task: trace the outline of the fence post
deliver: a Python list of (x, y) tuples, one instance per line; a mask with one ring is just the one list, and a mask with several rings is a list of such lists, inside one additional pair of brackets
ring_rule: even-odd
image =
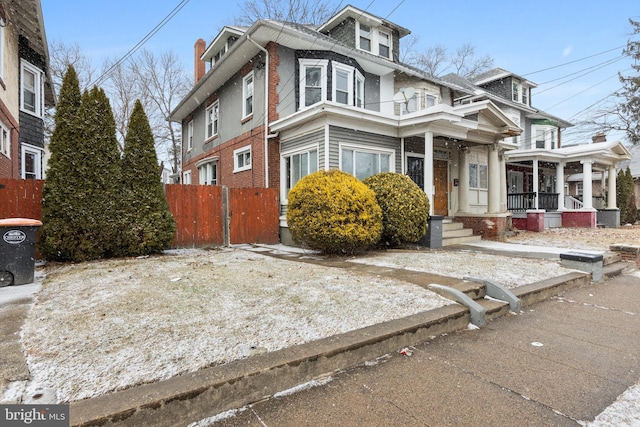
[(229, 188), (226, 186), (222, 186), (222, 215), (223, 237), (223, 243), (225, 247), (230, 247), (230, 224), (229, 201)]

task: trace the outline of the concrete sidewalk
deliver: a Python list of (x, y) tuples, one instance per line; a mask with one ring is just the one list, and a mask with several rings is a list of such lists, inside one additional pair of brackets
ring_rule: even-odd
[(577, 426), (579, 420), (591, 421), (628, 388), (640, 381), (640, 278), (626, 275), (564, 292), (558, 296), (526, 308), (522, 314), (505, 316), (478, 330), (466, 330), (433, 339), (417, 346), (410, 357), (393, 353), (373, 366), (363, 366), (342, 372), (326, 385), (258, 403), (228, 419), (217, 422), (214, 426), (390, 426)]

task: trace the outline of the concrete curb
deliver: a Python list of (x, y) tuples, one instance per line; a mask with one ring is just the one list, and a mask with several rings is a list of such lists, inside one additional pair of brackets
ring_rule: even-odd
[[(220, 366), (205, 369), (158, 382), (139, 386), (90, 399), (70, 403), (70, 426), (130, 425), (141, 426), (183, 426), (228, 410), (241, 407), (268, 398), (278, 392), (326, 375), (373, 360), (383, 355), (427, 340), (434, 336), (466, 328), (470, 321), (469, 309), (456, 303), (448, 306), (345, 333), (309, 343), (255, 356)], [(563, 291), (590, 283), (590, 274), (576, 272), (517, 288), (513, 292), (521, 299), (523, 307), (549, 298)]]

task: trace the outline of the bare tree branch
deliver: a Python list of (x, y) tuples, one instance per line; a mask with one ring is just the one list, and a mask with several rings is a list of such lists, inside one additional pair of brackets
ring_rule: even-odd
[(239, 13), (235, 19), (237, 25), (242, 25), (249, 26), (260, 19), (270, 19), (308, 24), (319, 25), (323, 23), (333, 15), (338, 10), (333, 6), (334, 2), (327, 0), (245, 0), (239, 4)]

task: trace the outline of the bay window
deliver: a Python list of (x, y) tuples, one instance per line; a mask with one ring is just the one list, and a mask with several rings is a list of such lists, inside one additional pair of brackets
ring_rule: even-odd
[(284, 172), (286, 175), (286, 189), (287, 195), (291, 188), (293, 188), (300, 179), (318, 170), (318, 153), (316, 148), (309, 148), (304, 151), (288, 154), (283, 156), (284, 160)]
[(326, 100), (327, 70), (328, 60), (317, 60), (299, 59), (300, 69), (300, 107), (304, 108)]

